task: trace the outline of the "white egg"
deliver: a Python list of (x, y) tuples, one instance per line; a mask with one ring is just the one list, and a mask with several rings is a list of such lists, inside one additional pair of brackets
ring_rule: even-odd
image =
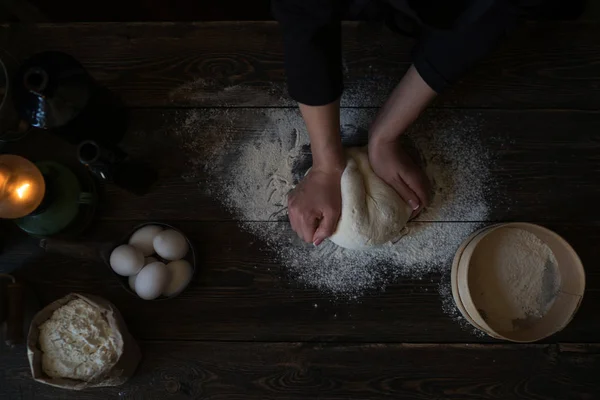
[(132, 275), (128, 277), (128, 283), (131, 290), (135, 292), (135, 282), (137, 277), (137, 273), (136, 275)]
[(188, 261), (184, 260), (176, 260), (178, 261), (173, 261), (166, 265), (166, 267), (170, 273), (170, 280), (163, 293), (166, 296), (170, 297), (178, 294), (184, 290), (187, 286), (191, 280), (193, 273), (193, 269), (191, 265)]
[(139, 273), (135, 279), (135, 291), (141, 299), (150, 300), (160, 297), (169, 281), (169, 272), (163, 262), (154, 262), (144, 267)]
[(146, 257), (144, 261), (144, 265), (147, 265), (152, 263), (155, 262), (160, 261), (157, 258), (153, 257)]
[(141, 250), (144, 256), (149, 256), (154, 253), (153, 243), (154, 237), (164, 229), (160, 226), (154, 225), (146, 225), (139, 229), (133, 233), (129, 240), (129, 244)]
[(144, 265), (144, 256), (140, 250), (130, 245), (125, 244), (115, 248), (111, 253), (109, 263), (113, 270), (118, 274), (124, 276), (129, 276), (137, 274), (141, 270)]
[(153, 243), (154, 249), (159, 256), (166, 260), (172, 261), (182, 259), (187, 254), (189, 247), (187, 240), (181, 233), (175, 230), (165, 230), (156, 235)]

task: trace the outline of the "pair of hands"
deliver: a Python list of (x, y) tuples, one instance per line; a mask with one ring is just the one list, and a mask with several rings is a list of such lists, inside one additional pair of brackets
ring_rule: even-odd
[[(300, 108), (307, 127), (313, 148), (314, 167), (288, 196), (288, 213), (292, 227), (304, 241), (318, 245), (334, 233), (341, 213), (341, 176), (345, 167), (339, 134), (339, 100), (324, 106), (309, 106), (300, 104)], [(395, 190), (413, 210), (413, 217), (427, 205), (429, 190), (428, 180), (422, 171), (402, 148), (398, 138), (417, 118), (426, 107), (435, 98), (436, 93), (422, 78), (413, 64), (408, 70), (382, 107), (370, 128), (370, 137), (368, 150), (371, 167), (378, 176)]]
[[(344, 168), (325, 168), (318, 166), (314, 166), (305, 177), (288, 196), (288, 214), (293, 229), (305, 242), (311, 242), (317, 246), (334, 233), (341, 213), (341, 176)], [(426, 206), (428, 201), (429, 185), (427, 178), (423, 172), (403, 149), (397, 140), (391, 141), (375, 141), (369, 144), (369, 159), (374, 172), (389, 185), (394, 188), (403, 199), (413, 210), (413, 216), (417, 214)]]

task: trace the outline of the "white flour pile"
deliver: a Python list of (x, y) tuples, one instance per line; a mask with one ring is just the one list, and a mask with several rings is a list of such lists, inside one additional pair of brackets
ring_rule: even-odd
[[(429, 112), (407, 135), (407, 147), (417, 149), (435, 188), (436, 196), (431, 205), (415, 222), (409, 223), (406, 234), (398, 243), (367, 252), (346, 250), (327, 242), (317, 248), (299, 241), (287, 222), (287, 194), (310, 165), (309, 139), (297, 109), (218, 109), (190, 111), (183, 116), (177, 135), (189, 159), (190, 172), (183, 178), (192, 181), (202, 181), (201, 187), (220, 200), (235, 216), (243, 227), (268, 244), (292, 277), (309, 286), (341, 296), (354, 298), (371, 289), (383, 290), (388, 283), (401, 276), (418, 279), (431, 272), (450, 269), (450, 261), (459, 244), (488, 217), (486, 190), (488, 186), (490, 158), (474, 133), (478, 127), (476, 121), (445, 111)], [(375, 115), (375, 110), (343, 109), (342, 114), (342, 134), (345, 144), (365, 144), (368, 126)], [(418, 221), (438, 221), (434, 223), (422, 223)]]
[(493, 232), (482, 240), (471, 260), (473, 270), (470, 276), (471, 288), (478, 288), (472, 292), (473, 299), (485, 320), (491, 327), (500, 332), (512, 331), (526, 326), (544, 316), (554, 302), (560, 286), (560, 278), (557, 261), (551, 249), (534, 234), (522, 229), (504, 228)]

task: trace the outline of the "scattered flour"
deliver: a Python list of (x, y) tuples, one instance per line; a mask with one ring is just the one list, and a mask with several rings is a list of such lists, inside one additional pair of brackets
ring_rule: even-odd
[(525, 327), (544, 316), (554, 302), (560, 286), (560, 278), (557, 261), (551, 249), (534, 234), (522, 229), (502, 228), (492, 232), (482, 240), (472, 257), (469, 279), (473, 283), (472, 287), (482, 289), (472, 293), (473, 299), (485, 320), (495, 331), (506, 332)]
[(450, 273), (442, 275), (442, 279), (439, 285), (439, 292), (441, 299), (442, 311), (451, 318), (458, 323), (463, 330), (470, 331), (471, 334), (481, 338), (486, 336), (485, 333), (472, 325), (465, 319), (456, 305), (453, 297), (450, 279)]
[[(339, 248), (328, 241), (317, 248), (299, 241), (287, 223), (287, 194), (311, 165), (309, 139), (297, 109), (200, 109), (185, 112), (176, 133), (189, 159), (189, 171), (184, 178), (190, 181), (202, 181), (201, 188), (220, 200), (234, 215), (242, 227), (265, 242), (293, 278), (309, 286), (346, 298), (355, 298), (371, 290), (384, 290), (387, 284), (400, 276), (419, 278), (433, 272), (449, 273), (451, 258), (463, 239), (479, 227), (488, 218), (487, 193), (490, 183), (489, 167), (492, 160), (474, 133), (478, 128), (477, 121), (450, 111), (429, 111), (405, 136), (407, 149), (421, 162), (434, 185), (435, 195), (431, 205), (415, 221), (408, 224), (405, 236), (396, 243), (368, 251), (355, 251)], [(369, 109), (342, 109), (342, 138), (346, 145), (366, 144), (368, 128), (377, 111)]]

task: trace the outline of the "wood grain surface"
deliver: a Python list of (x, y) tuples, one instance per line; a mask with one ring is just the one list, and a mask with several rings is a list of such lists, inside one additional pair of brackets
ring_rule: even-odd
[(576, 344), (554, 345), (476, 345), (376, 344), (360, 345), (304, 343), (231, 343), (209, 342), (142, 342), (143, 362), (134, 378), (124, 387), (71, 392), (40, 385), (31, 385), (28, 367), (23, 356), (12, 354), (5, 361), (13, 367), (0, 372), (0, 384), (5, 395), (21, 399), (85, 399), (109, 398), (153, 400), (157, 399), (269, 399), (401, 399), (415, 400), (430, 399), (494, 399), (501, 400), (524, 399), (596, 399), (600, 394), (595, 367), (600, 363), (600, 349), (598, 345)]
[[(121, 22), (144, 21), (230, 21), (234, 20), (253, 21), (273, 20), (270, 0), (255, 0), (250, 3), (240, 0), (223, 0), (217, 3), (210, 2), (158, 3), (152, 0), (130, 0), (125, 3), (116, 0), (92, 1), (82, 4), (75, 0), (58, 0), (49, 4), (43, 0), (28, 0), (42, 10), (54, 22), (95, 21), (117, 21)], [(580, 14), (583, 4), (587, 3), (584, 14), (579, 16), (579, 19), (598, 20), (600, 12), (595, 1), (575, 0), (573, 1), (557, 3), (561, 6), (561, 13), (553, 18), (569, 19)], [(356, 15), (348, 15), (348, 18), (356, 18)]]
[[(492, 342), (490, 338), (478, 334), (456, 314), (449, 292), (450, 259), (433, 269), (437, 272), (420, 277), (409, 274), (394, 280), (382, 291), (368, 291), (357, 299), (332, 296), (298, 282), (290, 271), (280, 264), (276, 252), (251, 234), (243, 231), (233, 222), (163, 221), (172, 223), (187, 234), (198, 250), (197, 272), (192, 284), (183, 294), (172, 300), (149, 302), (136, 298), (124, 290), (118, 280), (102, 262), (72, 259), (62, 256), (44, 254), (37, 246), (37, 240), (31, 239), (10, 246), (13, 250), (4, 254), (2, 269), (6, 271), (15, 270), (15, 275), (34, 289), (43, 305), (74, 291), (101, 295), (111, 300), (121, 310), (135, 338), (150, 340), (292, 341), (373, 342)], [(595, 267), (600, 251), (597, 247), (588, 245), (600, 241), (598, 226), (563, 225), (547, 225), (566, 238), (580, 255), (588, 271), (585, 297), (577, 316), (564, 330), (546, 341), (595, 342), (600, 328), (600, 322), (596, 317), (596, 305), (600, 299), (600, 271)], [(79, 241), (111, 242), (136, 226), (138, 221), (102, 221)], [(444, 223), (442, 229), (452, 230), (457, 223)]]
[[(467, 135), (488, 157), (491, 177), (487, 197), (490, 213), (481, 226), (498, 221), (528, 221), (542, 224), (562, 235), (579, 254), (587, 271), (585, 300), (573, 321), (561, 332), (536, 345), (503, 344), (477, 333), (458, 316), (448, 293), (450, 260), (438, 263), (427, 276), (402, 276), (390, 282), (383, 291), (369, 291), (357, 299), (338, 298), (295, 280), (271, 247), (245, 230), (209, 189), (229, 179), (227, 168), (206, 166), (220, 150), (233, 154), (252, 141), (269, 134), (287, 138), (305, 129), (297, 110), (286, 94), (280, 33), (276, 24), (262, 22), (5, 25), (0, 28), (0, 45), (20, 59), (40, 50), (62, 50), (77, 56), (97, 80), (121, 96), (130, 108), (130, 128), (121, 145), (132, 158), (153, 164), (160, 176), (148, 195), (137, 196), (113, 185), (103, 185), (100, 211), (90, 229), (76, 239), (79, 243), (112, 243), (143, 221), (156, 220), (170, 223), (184, 231), (197, 247), (200, 262), (190, 287), (176, 299), (149, 303), (131, 296), (103, 263), (44, 253), (36, 239), (27, 237), (8, 221), (0, 221), (0, 272), (11, 272), (35, 291), (41, 306), (74, 291), (101, 295), (117, 305), (145, 354), (136, 376), (125, 386), (72, 393), (32, 382), (23, 347), (0, 347), (0, 398), (15, 399), (380, 399), (595, 399), (600, 397), (598, 346), (600, 287), (600, 226), (598, 176), (600, 169), (600, 77), (597, 66), (600, 60), (597, 18), (579, 22), (526, 24), (457, 86), (443, 94), (410, 134)], [(377, 24), (349, 23), (344, 25), (346, 86), (342, 123), (343, 138), (363, 141), (370, 122), (383, 98), (409, 64), (412, 41), (396, 36)], [(33, 160), (54, 159), (79, 170), (74, 147), (45, 132), (34, 131), (21, 141), (1, 148), (3, 152), (22, 154)], [(444, 221), (412, 221), (411, 227), (438, 225), (441, 230), (452, 231), (467, 221), (457, 217)], [(279, 223), (286, 239), (295, 240), (287, 221), (248, 221), (253, 228)]]
[[(279, 28), (275, 22), (215, 22), (211, 23), (135, 23), (6, 25), (0, 29), (0, 44), (20, 59), (40, 50), (59, 50), (67, 52), (78, 58), (97, 80), (122, 96), (127, 105), (139, 107), (248, 106), (271, 106), (294, 105), (286, 94), (282, 44)], [(596, 71), (600, 56), (597, 51), (597, 38), (600, 33), (600, 23), (594, 21), (524, 24), (491, 56), (483, 61), (457, 85), (442, 95), (436, 107), (536, 109), (554, 108), (597, 110), (600, 106), (600, 79)], [(347, 106), (379, 106), (410, 64), (413, 41), (392, 33), (380, 24), (345, 23), (343, 31), (346, 88), (342, 103)]]
[[(433, 110), (424, 115), (413, 131), (412, 136), (430, 133), (436, 136), (461, 136), (466, 144), (471, 141), (480, 145), (482, 154), (489, 157), (490, 180), (488, 193), (489, 215), (486, 221), (523, 221), (600, 222), (600, 210), (596, 207), (577, 207), (572, 205), (590, 203), (598, 199), (597, 181), (600, 170), (600, 113), (576, 111), (531, 111), (525, 112), (502, 110)], [(159, 179), (149, 194), (140, 197), (108, 184), (99, 219), (232, 220), (232, 216), (209, 191), (209, 185), (232, 178), (222, 167), (209, 175), (203, 167), (212, 163), (213, 152), (225, 143), (226, 148), (218, 151), (234, 153), (258, 139), (278, 136), (285, 138), (305, 129), (297, 109), (235, 109), (170, 110), (166, 109), (132, 110), (130, 129), (121, 147), (134, 158), (150, 162), (159, 172)], [(7, 151), (25, 154), (34, 160), (48, 159), (47, 148), (53, 148), (53, 158), (59, 157), (66, 163), (75, 164), (75, 147), (39, 130), (17, 144), (7, 147)], [(342, 131), (352, 137), (365, 139), (368, 125), (376, 113), (375, 109), (353, 110), (342, 110)], [(453, 221), (463, 220), (457, 215)], [(281, 131), (283, 125), (290, 131)]]

